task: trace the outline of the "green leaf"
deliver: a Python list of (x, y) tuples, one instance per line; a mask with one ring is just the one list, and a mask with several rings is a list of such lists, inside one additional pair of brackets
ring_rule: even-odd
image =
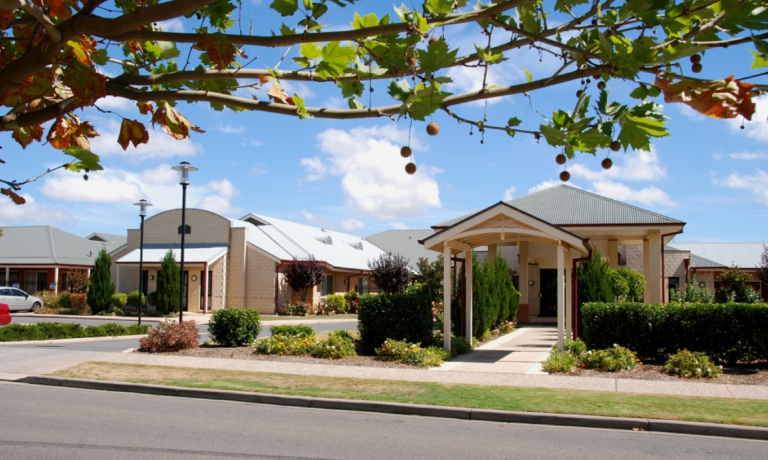
[(351, 24), (353, 29), (357, 30), (358, 29), (369, 28), (378, 26), (380, 24), (376, 14), (372, 13), (362, 17), (355, 11), (354, 19)]
[(298, 0), (275, 0), (270, 4), (270, 8), (280, 13), (282, 17), (288, 16), (292, 16), (299, 9)]
[(498, 64), (508, 59), (500, 52), (494, 52), (489, 49), (487, 50), (481, 46), (475, 45), (476, 50), (479, 58), (489, 64)]
[(652, 118), (641, 118), (628, 115), (622, 119), (621, 124), (622, 128), (619, 134), (618, 139), (626, 149), (628, 146), (638, 150), (650, 151), (650, 137), (659, 137), (670, 136), (665, 127), (666, 122)]
[(645, 85), (641, 85), (631, 92), (629, 96), (633, 98), (643, 100), (647, 98), (649, 94), (649, 90), (648, 89)]
[(321, 57), (321, 50), (313, 43), (305, 43), (300, 45), (300, 54), (309, 60), (313, 60), (317, 59)]
[(429, 11), (437, 15), (443, 15), (448, 14), (452, 12), (454, 7), (454, 0), (427, 0), (424, 4), (425, 8)]
[(520, 119), (516, 117), (511, 117), (507, 122), (507, 126), (511, 127), (515, 127), (520, 125), (521, 124), (521, 120)]
[(753, 63), (752, 65), (752, 69), (757, 69), (761, 68), (768, 67), (768, 54), (762, 54), (752, 50), (750, 50), (754, 57)]
[(361, 96), (364, 89), (364, 85), (359, 81), (354, 81), (350, 82), (339, 82), (338, 85), (342, 90), (342, 97), (347, 98), (355, 95), (357, 96)]
[(440, 69), (451, 65), (454, 61), (458, 51), (458, 49), (449, 52), (448, 46), (445, 40), (438, 40), (436, 43), (430, 44), (426, 50), (418, 50), (418, 56), (421, 67), (427, 72), (435, 72)]
[(181, 51), (177, 48), (175, 43), (171, 42), (161, 41), (156, 41), (157, 44), (161, 51), (160, 56), (161, 59), (171, 59), (179, 56)]
[(390, 84), (388, 88), (388, 94), (394, 99), (400, 101), (405, 101), (411, 94), (412, 90), (409, 84), (406, 79), (402, 79), (398, 81), (391, 80)]
[(549, 125), (542, 124), (540, 127), (541, 134), (542, 133), (550, 146), (561, 146), (565, 145), (565, 141), (566, 137), (564, 132), (559, 129)]
[(301, 98), (295, 93), (292, 98), (296, 105), (298, 114), (300, 119), (313, 118), (313, 115), (309, 114), (307, 111), (305, 103), (302, 98)]
[(103, 167), (99, 163), (100, 157), (88, 150), (80, 148), (68, 148), (63, 150), (64, 154), (69, 155), (77, 159), (77, 161), (69, 163), (68, 169), (77, 172), (84, 170), (96, 171), (97, 170), (103, 170)]
[(661, 94), (661, 90), (655, 85), (653, 85), (648, 88), (648, 93), (649, 97), (656, 97), (660, 95)]
[(365, 105), (354, 97), (352, 97), (348, 100), (349, 108), (352, 109), (361, 109), (365, 108)]
[(527, 68), (524, 68), (525, 74), (526, 74), (527, 82), (532, 82), (532, 76), (530, 72)]
[(331, 42), (322, 48), (321, 55), (323, 60), (318, 64), (317, 75), (323, 78), (335, 78), (343, 74), (349, 69), (348, 64), (354, 59), (356, 54), (355, 50), (347, 46), (340, 46), (340, 42)]
[(90, 56), (93, 62), (98, 65), (106, 65), (108, 61), (109, 57), (108, 57), (106, 49), (99, 49), (92, 52)]

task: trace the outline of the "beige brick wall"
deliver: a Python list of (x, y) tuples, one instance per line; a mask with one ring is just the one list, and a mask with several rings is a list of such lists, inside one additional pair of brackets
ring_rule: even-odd
[[(186, 224), (191, 227), (191, 233), (185, 236), (185, 244), (225, 245), (229, 243), (230, 228), (231, 224), (229, 220), (212, 212), (195, 209), (186, 209)], [(178, 231), (181, 224), (181, 210), (171, 210), (153, 216), (145, 221), (145, 245), (157, 245), (180, 244), (181, 236)]]
[(685, 260), (690, 258), (690, 252), (684, 251), (678, 252), (664, 251), (664, 285), (662, 286), (664, 294), (664, 299), (667, 303), (669, 300), (669, 278), (674, 277), (679, 278), (681, 292), (685, 288), (686, 280)]
[(231, 228), (230, 235), (226, 278), (226, 308), (242, 308), (247, 306), (247, 242), (247, 228)]
[[(241, 307), (250, 308), (256, 308), (260, 313), (269, 314), (273, 314), (275, 310), (275, 292), (276, 270), (277, 264), (272, 260), (253, 248), (247, 248), (247, 280), (246, 303)], [(235, 306), (230, 301), (229, 306)]]
[(226, 258), (224, 256), (209, 266), (209, 271), (213, 271), (212, 276), (211, 303), (210, 310), (219, 310), (224, 308), (224, 299), (225, 287), (224, 282), (225, 278), (224, 273), (226, 267), (225, 262)]
[(623, 247), (625, 247), (627, 263), (624, 268), (636, 269), (638, 272), (643, 273), (643, 245), (627, 245)]

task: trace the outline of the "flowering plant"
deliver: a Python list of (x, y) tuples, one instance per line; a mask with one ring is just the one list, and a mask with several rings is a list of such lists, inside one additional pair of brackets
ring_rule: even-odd
[(722, 374), (722, 366), (717, 366), (712, 362), (706, 354), (699, 352), (694, 352), (684, 349), (668, 356), (666, 363), (661, 367), (661, 371), (665, 372), (671, 375), (677, 375), (684, 378), (714, 378)]

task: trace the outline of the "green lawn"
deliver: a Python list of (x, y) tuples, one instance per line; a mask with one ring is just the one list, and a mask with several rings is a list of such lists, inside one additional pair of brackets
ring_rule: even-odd
[(358, 314), (341, 314), (339, 315), (320, 315), (292, 316), (264, 315), (260, 316), (262, 322), (267, 321), (275, 321), (298, 320), (327, 320), (331, 321), (336, 320), (347, 320), (351, 319), (358, 320)]
[(715, 398), (660, 396), (591, 391), (411, 382), (290, 375), (266, 373), (88, 362), (57, 372), (53, 376), (118, 381), (199, 388), (232, 390), (302, 396), (397, 402), (462, 407), (520, 411), (663, 419), (759, 426), (768, 426), (768, 401)]

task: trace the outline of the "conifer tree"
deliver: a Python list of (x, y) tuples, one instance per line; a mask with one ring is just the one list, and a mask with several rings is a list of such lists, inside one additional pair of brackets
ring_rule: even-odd
[(166, 315), (170, 313), (179, 311), (180, 279), (180, 271), (173, 254), (173, 251), (169, 249), (161, 263), (161, 269), (157, 276), (157, 297), (156, 306), (159, 311)]
[(592, 260), (580, 263), (578, 270), (578, 306), (588, 302), (613, 302), (615, 299), (609, 273), (609, 266), (607, 262), (602, 261), (599, 251), (595, 250), (593, 256)]
[(94, 267), (91, 272), (87, 293), (87, 302), (93, 313), (107, 310), (112, 304), (112, 296), (115, 291), (115, 287), (111, 280), (111, 258), (104, 247), (101, 249), (94, 263)]

